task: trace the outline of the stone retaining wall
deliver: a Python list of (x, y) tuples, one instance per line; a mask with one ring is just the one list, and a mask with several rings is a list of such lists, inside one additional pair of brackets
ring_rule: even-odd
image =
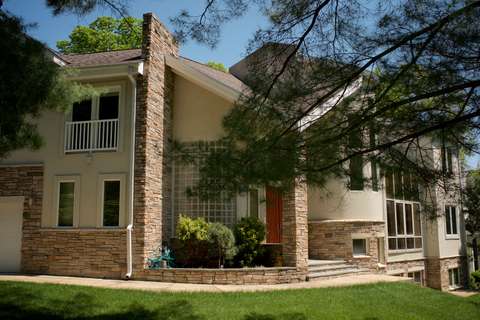
[[(308, 232), (308, 246), (310, 259), (319, 259), (330, 260), (341, 259), (358, 264), (364, 267), (375, 269), (379, 261), (378, 252), (378, 238), (383, 238), (385, 235), (385, 227), (384, 222), (375, 221), (333, 220), (326, 220), (322, 221), (309, 221)], [(353, 256), (353, 244), (352, 242), (354, 238), (359, 238), (366, 239), (367, 243), (367, 256), (359, 258)]]
[(181, 283), (202, 284), (231, 284), (235, 285), (250, 284), (272, 284), (293, 283), (305, 281), (305, 276), (303, 272), (297, 272), (296, 268), (290, 267), (282, 267), (278, 268), (252, 268), (218, 269), (184, 268), (160, 269), (146, 269), (133, 275), (135, 280), (146, 280)]

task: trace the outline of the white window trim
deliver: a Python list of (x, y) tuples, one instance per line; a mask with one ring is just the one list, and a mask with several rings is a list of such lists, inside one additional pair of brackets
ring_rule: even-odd
[[(110, 229), (121, 228), (125, 226), (125, 204), (126, 174), (122, 173), (111, 173), (107, 174), (101, 174), (98, 176), (97, 189), (97, 228), (103, 228)], [(103, 219), (104, 185), (104, 181), (120, 181), (120, 188), (119, 211), (119, 226), (103, 226)]]
[[(55, 220), (53, 224), (55, 227), (64, 229), (73, 228), (79, 228), (80, 197), (81, 183), (80, 179), (80, 175), (63, 175), (61, 176), (55, 176), (54, 196), (53, 197), (55, 205), (55, 211), (54, 218)], [(73, 226), (58, 226), (59, 214), (59, 201), (60, 183), (64, 182), (74, 182), (74, 197), (73, 220)]]
[[(456, 240), (460, 239), (460, 233), (459, 226), (460, 228), (459, 221), (459, 211), (457, 206), (452, 204), (445, 204), (444, 209), (444, 213), (445, 235), (445, 239), (448, 240)], [(449, 234), (447, 232), (447, 219), (451, 219), (451, 213), (450, 209), (449, 212), (448, 217), (445, 213), (447, 207), (451, 208), (452, 207), (456, 208), (455, 209), (455, 213), (456, 219), (455, 218), (456, 224), (456, 229), (457, 233), (453, 233)], [(451, 228), (453, 230), (451, 221), (450, 220)]]

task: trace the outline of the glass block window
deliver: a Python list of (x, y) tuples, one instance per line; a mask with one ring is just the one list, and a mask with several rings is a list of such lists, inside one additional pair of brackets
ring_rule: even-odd
[(199, 167), (209, 151), (224, 147), (220, 142), (213, 141), (211, 142), (200, 142), (186, 143), (182, 144), (182, 152), (196, 161), (188, 162), (179, 160), (175, 161), (174, 170), (174, 206), (175, 226), (179, 215), (185, 215), (193, 218), (202, 217), (209, 222), (219, 222), (231, 227), (236, 223), (236, 199), (226, 192), (221, 192), (217, 197), (210, 199), (202, 199), (190, 191), (198, 184), (200, 177)]

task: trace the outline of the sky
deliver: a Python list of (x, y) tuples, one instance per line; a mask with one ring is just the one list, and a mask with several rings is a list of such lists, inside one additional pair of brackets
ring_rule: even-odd
[[(56, 41), (66, 39), (76, 25), (86, 25), (103, 15), (112, 15), (112, 10), (100, 8), (88, 15), (81, 17), (69, 14), (63, 14), (55, 17), (45, 5), (46, 0), (4, 0), (3, 9), (23, 18), (25, 23), (37, 23), (27, 32), (33, 37), (46, 43), (50, 47), (56, 50)], [(213, 61), (221, 62), (228, 67), (234, 64), (244, 56), (248, 42), (258, 28), (267, 24), (266, 18), (254, 9), (250, 9), (243, 17), (228, 24), (222, 29), (221, 40), (217, 47), (213, 50), (204, 45), (189, 41), (180, 47), (180, 55), (202, 62)], [(168, 18), (175, 16), (183, 9), (187, 9), (193, 14), (201, 14), (205, 2), (201, 0), (130, 0), (128, 12), (131, 16), (141, 18), (144, 12), (152, 12), (166, 25), (169, 30), (174, 30)]]
[[(88, 15), (81, 17), (69, 14), (63, 14), (55, 17), (45, 5), (46, 0), (4, 0), (3, 9), (23, 18), (25, 23), (33, 23), (37, 25), (29, 29), (28, 33), (35, 38), (42, 41), (52, 48), (56, 50), (56, 41), (66, 39), (76, 25), (86, 25), (103, 15), (112, 15), (111, 10), (100, 8)], [(200, 62), (214, 61), (220, 62), (229, 67), (241, 59), (245, 54), (248, 43), (256, 30), (267, 25), (267, 20), (253, 6), (244, 16), (227, 24), (222, 28), (220, 42), (215, 49), (190, 41), (184, 44), (180, 48), (181, 55)], [(132, 16), (141, 18), (144, 12), (153, 12), (169, 29), (174, 30), (168, 18), (175, 16), (183, 9), (187, 9), (193, 14), (201, 14), (205, 2), (201, 0), (130, 0), (130, 6), (127, 12)], [(467, 165), (472, 168), (477, 167), (480, 162), (480, 156), (476, 155), (467, 158)]]

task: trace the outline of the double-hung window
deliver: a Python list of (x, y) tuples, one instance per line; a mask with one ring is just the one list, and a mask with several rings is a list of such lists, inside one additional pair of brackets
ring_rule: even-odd
[(445, 213), (446, 233), (447, 237), (452, 237), (457, 238), (458, 236), (458, 219), (456, 207), (451, 205), (446, 205), (445, 208)]

